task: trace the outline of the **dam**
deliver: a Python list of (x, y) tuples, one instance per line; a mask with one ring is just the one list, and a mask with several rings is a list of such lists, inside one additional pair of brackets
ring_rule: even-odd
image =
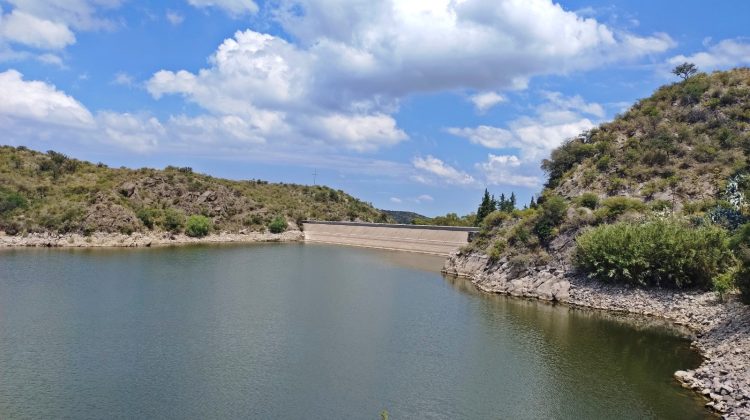
[(306, 242), (335, 244), (440, 255), (448, 255), (469, 243), (473, 236), (480, 229), (473, 227), (391, 224), (352, 222), (304, 221), (303, 228)]

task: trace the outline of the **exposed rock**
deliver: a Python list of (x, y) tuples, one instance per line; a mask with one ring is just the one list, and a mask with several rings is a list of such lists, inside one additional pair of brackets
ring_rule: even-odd
[(119, 190), (122, 195), (126, 197), (130, 197), (133, 196), (136, 190), (136, 184), (132, 182), (125, 182), (120, 186)]

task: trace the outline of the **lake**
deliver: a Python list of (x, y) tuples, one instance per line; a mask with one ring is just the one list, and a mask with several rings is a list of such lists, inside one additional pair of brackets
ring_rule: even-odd
[(387, 409), (393, 419), (712, 418), (700, 399), (678, 386), (671, 376), (675, 370), (697, 367), (701, 359), (674, 330), (624, 318), (544, 303), (478, 293), (469, 281), (441, 276), (441, 257), (322, 245), (258, 244), (139, 249), (93, 250), (25, 249), (0, 251), (0, 418), (74, 418), (78, 419), (137, 418), (379, 419), (379, 412)]

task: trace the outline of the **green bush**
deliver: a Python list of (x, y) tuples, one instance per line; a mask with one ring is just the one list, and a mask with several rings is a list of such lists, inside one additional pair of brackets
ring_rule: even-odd
[(599, 202), (599, 198), (597, 194), (588, 192), (579, 196), (576, 201), (577, 201), (578, 205), (584, 207), (588, 208), (592, 210), (596, 209)]
[(499, 260), (501, 255), (506, 249), (508, 245), (507, 241), (501, 238), (495, 241), (490, 249), (488, 254), (490, 261), (495, 262)]
[(597, 217), (603, 220), (613, 220), (622, 214), (631, 211), (641, 212), (645, 210), (645, 204), (640, 200), (622, 196), (616, 196), (614, 197), (609, 197), (602, 201), (599, 209), (594, 213)]
[(180, 211), (170, 208), (165, 211), (164, 218), (164, 222), (163, 227), (168, 231), (176, 233), (180, 231), (184, 225), (185, 217)]
[(150, 208), (140, 208), (136, 213), (136, 215), (141, 221), (148, 229), (153, 229), (155, 221), (158, 216), (158, 211), (154, 209)]
[(8, 192), (0, 191), (0, 214), (13, 211), (18, 208), (24, 209), (28, 207), (28, 203), (25, 197), (17, 192)]
[(734, 283), (741, 292), (741, 298), (745, 303), (750, 304), (750, 224), (745, 224), (739, 228), (731, 240), (731, 246), (734, 251), (740, 265), (734, 275)]
[(641, 223), (619, 223), (597, 227), (583, 233), (576, 240), (577, 247), (574, 253), (574, 264), (589, 276), (603, 282), (614, 282), (635, 284), (649, 286), (710, 288), (714, 278), (727, 271), (733, 263), (728, 236), (724, 229), (712, 225), (697, 227), (692, 227), (673, 219), (656, 219)]
[(211, 228), (211, 221), (208, 217), (201, 215), (193, 215), (188, 218), (186, 225), (185, 232), (188, 236), (193, 237), (202, 237), (207, 236)]
[(276, 234), (284, 232), (287, 229), (288, 225), (285, 219), (281, 216), (276, 216), (273, 220), (268, 226), (269, 232)]
[(541, 212), (534, 227), (534, 232), (543, 244), (549, 243), (556, 233), (556, 229), (564, 219), (567, 211), (568, 205), (564, 198), (556, 195), (546, 196), (541, 205)]
[(506, 212), (502, 211), (494, 211), (485, 217), (482, 222), (482, 227), (486, 230), (490, 230), (495, 227), (499, 225), (510, 218), (510, 214)]

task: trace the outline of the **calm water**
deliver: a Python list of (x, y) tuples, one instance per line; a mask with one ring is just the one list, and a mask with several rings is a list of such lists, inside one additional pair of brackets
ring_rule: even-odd
[(605, 316), (544, 304), (478, 294), (467, 282), (440, 276), (440, 258), (340, 247), (272, 244), (266, 245), (171, 248), (140, 250), (14, 250), (0, 252), (0, 418), (165, 418), (376, 419), (385, 408), (393, 419), (588, 418), (702, 418), (708, 416), (700, 401), (677, 386), (670, 377), (675, 370), (696, 366), (700, 361), (684, 341), (663, 328), (646, 327)]

